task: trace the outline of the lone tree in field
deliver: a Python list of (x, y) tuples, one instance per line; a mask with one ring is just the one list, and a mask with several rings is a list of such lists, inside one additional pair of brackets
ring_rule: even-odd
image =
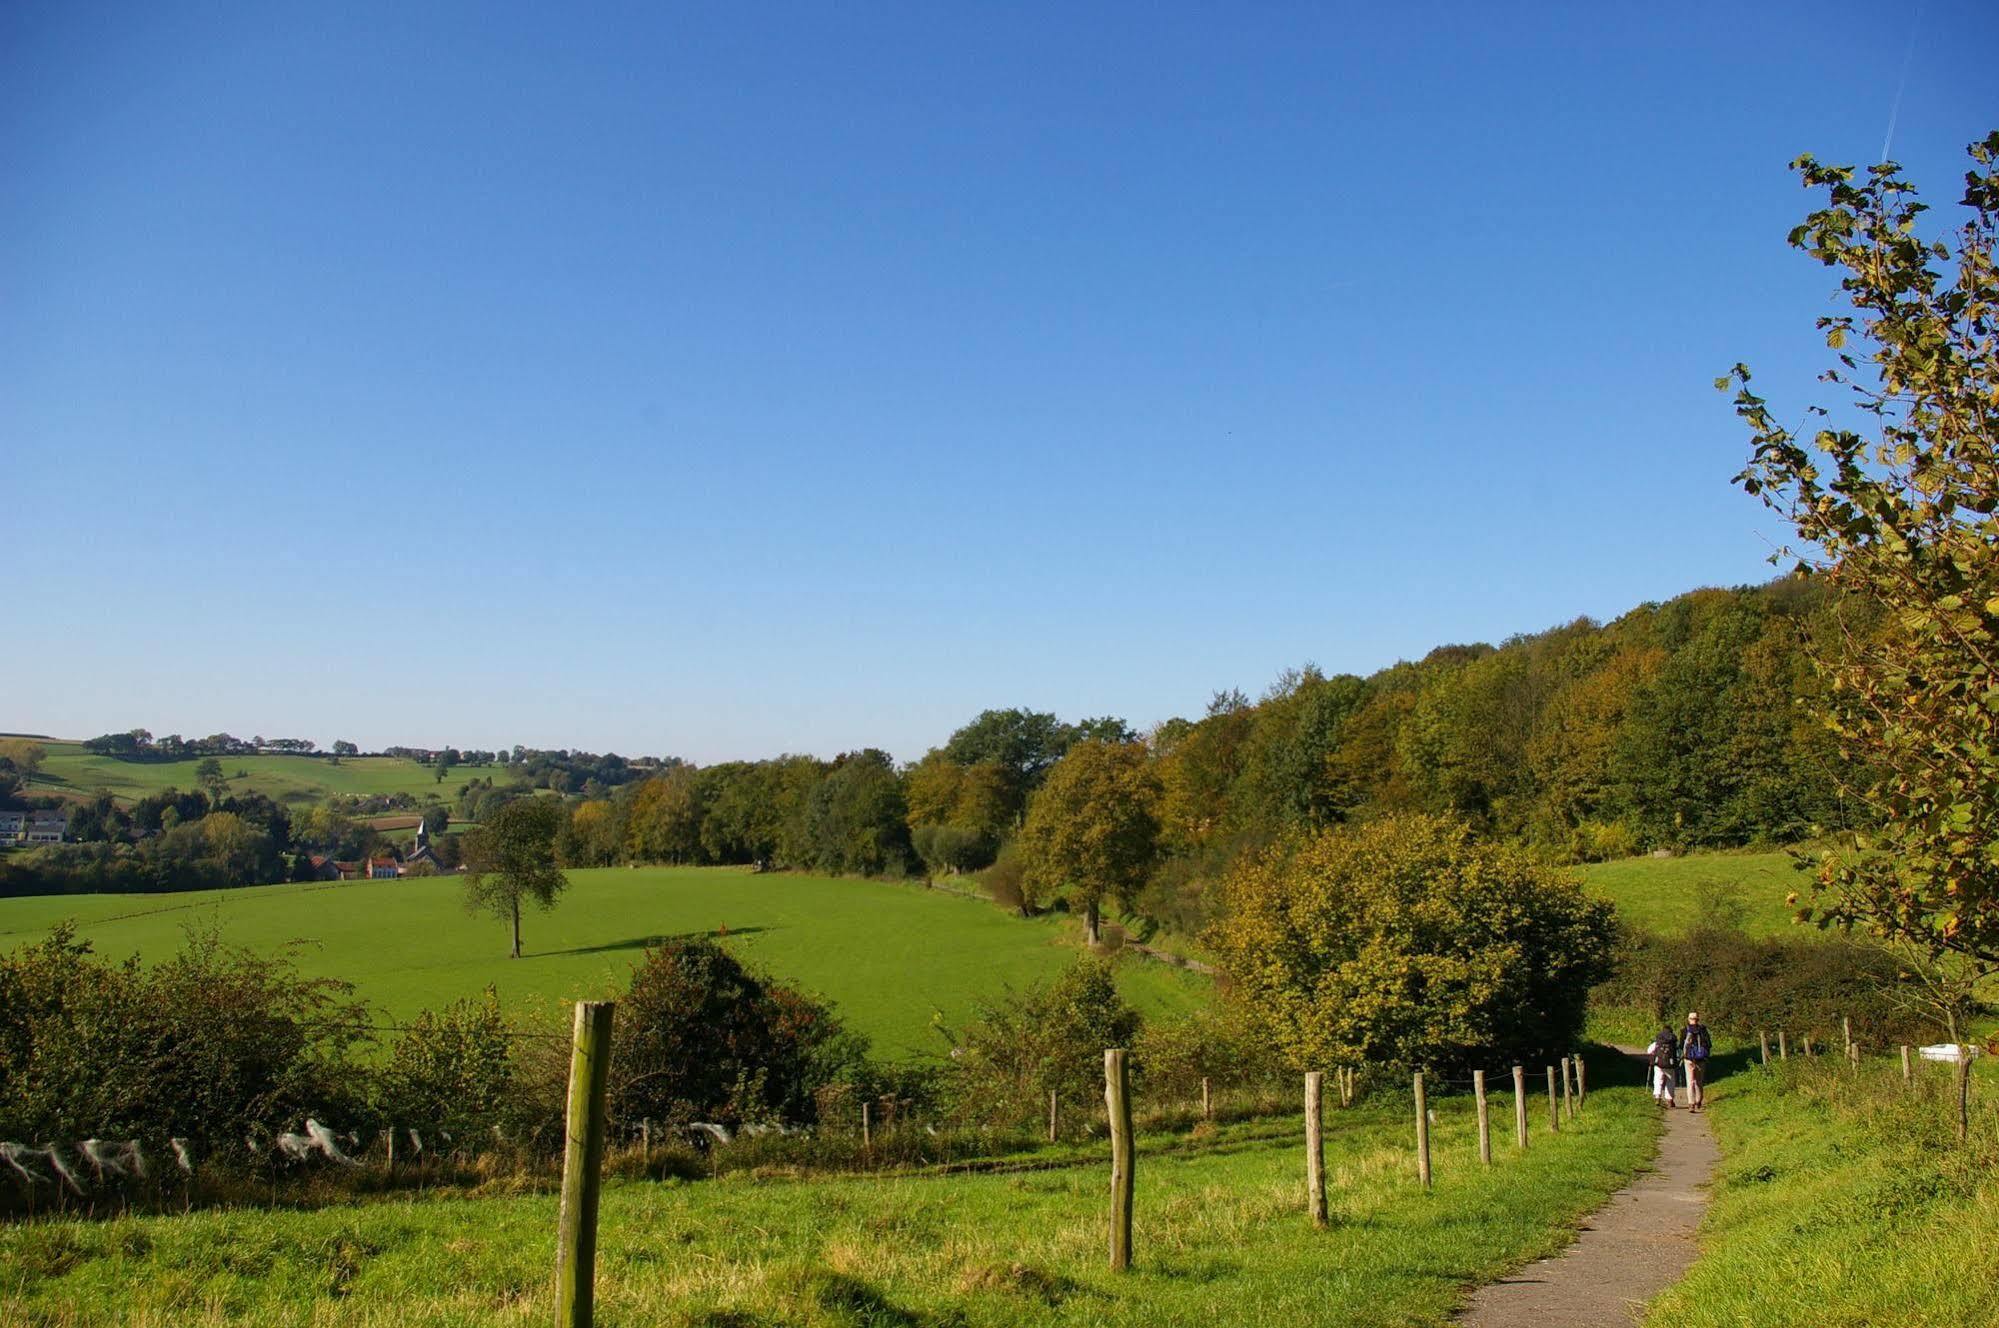
[(1405, 813), (1331, 830), (1298, 834), (1233, 867), (1222, 885), (1222, 914), (1208, 935), (1237, 1001), (1298, 1069), (1365, 1062), (1458, 1068), (1492, 1054), (1524, 1055), (1565, 1049), (1581, 1033), (1589, 989), (1610, 973), (1614, 927), (1611, 905), (1587, 899), (1574, 875), (1540, 865), (1524, 850), (1481, 842), (1461, 820)]
[(222, 765), (217, 758), (211, 756), (203, 759), (197, 764), (195, 772), (196, 778), (208, 791), (212, 799), (220, 800), (226, 786), (226, 781)]
[(555, 799), (521, 798), (503, 804), (479, 830), (466, 837), (465, 901), (469, 910), (489, 912), (512, 923), (512, 958), (521, 957), (520, 917), (524, 900), (547, 910), (569, 883), (556, 862), (555, 845), (565, 811)]
[(1826, 925), (1858, 926), (1936, 957), (1981, 968), (1999, 965), (1999, 538), (1999, 286), (1994, 269), (1995, 217), (1999, 217), (1999, 131), (1970, 146), (1963, 223), (1950, 242), (1926, 240), (1918, 233), (1925, 208), (1893, 162), (1857, 171), (1801, 157), (1794, 165), (1807, 187), (1826, 190), (1827, 200), (1790, 235), (1790, 244), (1843, 273), (1841, 288), (1852, 311), (1817, 320), (1836, 362), (1820, 379), (1846, 390), (1837, 412), (1811, 407), (1823, 424), (1807, 442), (1782, 425), (1741, 365), (1716, 385), (1735, 390), (1735, 407), (1754, 437), (1753, 460), (1737, 481), (1791, 521), (1804, 548), (1792, 551), (1804, 568), (1879, 610), (1880, 628), (1816, 642), (1814, 662), (1831, 683), (1827, 719), (1843, 750), (1838, 776), (1879, 813), (1882, 828), (1851, 851), (1822, 858), (1816, 898), (1799, 916)]
[(1019, 844), (1029, 891), (1045, 897), (1062, 891), (1085, 909), (1087, 943), (1099, 943), (1101, 907), (1106, 896), (1130, 902), (1144, 885), (1158, 855), (1160, 784), (1143, 744), (1133, 742), (1082, 741), (1069, 749), (1031, 800)]

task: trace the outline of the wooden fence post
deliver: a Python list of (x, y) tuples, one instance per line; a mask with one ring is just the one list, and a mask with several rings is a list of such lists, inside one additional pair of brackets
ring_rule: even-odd
[(1305, 1074), (1305, 1105), (1306, 1161), (1309, 1214), (1314, 1228), (1324, 1228), (1328, 1225), (1322, 1127), (1323, 1073), (1316, 1070)]
[(1573, 1074), (1573, 1057), (1565, 1056), (1562, 1060), (1562, 1098), (1565, 1117), (1573, 1121), (1575, 1114), (1575, 1109), (1571, 1085)]
[(1911, 1047), (1904, 1043), (1900, 1048), (1902, 1076), (1906, 1084), (1913, 1084), (1913, 1075), (1911, 1057)]
[(1807, 1033), (1803, 1035), (1802, 1042), (1803, 1053), (1806, 1058), (1811, 1058), (1814, 1054), (1810, 1035)]
[(1779, 1056), (1780, 1060), (1788, 1060), (1788, 1055), (1787, 1044), (1785, 1031), (1780, 1029), (1778, 1033), (1778, 1042)]
[(1769, 1038), (1767, 1031), (1759, 1030), (1761, 1065), (1767, 1068), (1770, 1058)]
[(871, 1149), (872, 1141), (872, 1116), (871, 1103), (864, 1100), (861, 1104), (861, 1125), (864, 1149)]
[(1419, 1177), (1423, 1188), (1426, 1192), (1431, 1188), (1432, 1178), (1427, 1101), (1423, 1072), (1417, 1071), (1414, 1076), (1414, 1093), (1417, 1129), (1418, 1163)]
[(1546, 1080), (1551, 1133), (1559, 1133), (1560, 1125), (1560, 1118), (1556, 1080), (1556, 1067), (1550, 1064), (1546, 1069)]
[(577, 1002), (575, 1009), (571, 1063), (566, 1112), (564, 1165), (558, 1226), (555, 1299), (558, 1328), (591, 1328), (594, 1311), (594, 1281), (598, 1204), (605, 1137), (606, 1096), (614, 1002)]
[(1513, 1088), (1513, 1100), (1516, 1130), (1516, 1146), (1523, 1151), (1529, 1147), (1528, 1107), (1525, 1098), (1525, 1067), (1516, 1064), (1512, 1068)]
[(1059, 1104), (1058, 1090), (1051, 1089), (1049, 1096), (1048, 1123), (1048, 1139), (1051, 1144), (1058, 1141)]
[(1201, 1080), (1201, 1104), (1202, 1116), (1204, 1120), (1213, 1120), (1211, 1087), (1209, 1077), (1203, 1076)]
[(1861, 1056), (1860, 1042), (1849, 1040), (1847, 1048), (1847, 1056), (1850, 1070), (1857, 1072)]
[(1960, 1045), (1957, 1052), (1956, 1075), (1957, 1100), (1956, 1139), (1963, 1143), (1968, 1137), (1969, 1111), (1968, 1096), (1971, 1058), (1964, 1046)]
[(1576, 1104), (1579, 1112), (1586, 1104), (1586, 1096), (1585, 1059), (1578, 1053), (1574, 1058), (1574, 1067), (1576, 1079), (1577, 1100)]
[(1489, 1108), (1486, 1091), (1485, 1074), (1484, 1069), (1476, 1069), (1473, 1075), (1478, 1127), (1478, 1144), (1481, 1161), (1486, 1166), (1492, 1165)]
[(395, 1140), (396, 1128), (393, 1124), (388, 1128), (386, 1142), (386, 1169), (389, 1174), (393, 1174), (395, 1166)]
[(1107, 1111), (1112, 1147), (1112, 1198), (1110, 1236), (1110, 1265), (1113, 1272), (1129, 1269), (1132, 1258), (1134, 1176), (1133, 1171), (1134, 1155), (1128, 1073), (1125, 1049), (1107, 1049), (1104, 1054)]
[(1854, 1044), (1851, 1030), (1850, 1017), (1842, 1015), (1842, 1026), (1843, 1040), (1845, 1045), (1847, 1058), (1851, 1061), (1855, 1059), (1853, 1051)]

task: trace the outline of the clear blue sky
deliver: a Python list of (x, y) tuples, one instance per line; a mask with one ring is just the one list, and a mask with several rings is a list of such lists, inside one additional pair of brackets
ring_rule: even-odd
[[(1808, 202), (1785, 167), (1797, 152), (1868, 162), (1880, 153), (1913, 23), (1904, 5), (1245, 6), (133, 4), (17, 0), (0, 8), (0, 441), (9, 568), (0, 727), (73, 736), (126, 727), (425, 744), (574, 746), (716, 759), (879, 745), (910, 759), (983, 707), (1015, 704), (1150, 723), (1305, 661), (1363, 673), (1447, 641), (1493, 639), (1711, 584), (1762, 580), (1777, 525), (1730, 485), (1745, 439), (1711, 380), (1739, 358), (1784, 392), (1805, 387), (1828, 277), (1782, 242)], [(1999, 6), (1962, 0), (1923, 6), (1892, 146), (1934, 201), (1956, 200), (1964, 143), (1999, 124)]]

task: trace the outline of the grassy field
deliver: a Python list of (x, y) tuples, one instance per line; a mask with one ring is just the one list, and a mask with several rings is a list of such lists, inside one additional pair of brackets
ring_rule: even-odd
[[(1402, 1096), (1329, 1115), (1327, 1147), (1332, 1229), (1315, 1233), (1305, 1219), (1298, 1120), (1231, 1125), (1207, 1138), (1147, 1136), (1137, 1165), (1136, 1267), (1119, 1277), (1105, 1271), (1106, 1170), (1102, 1160), (1001, 1174), (802, 1179), (746, 1175), (690, 1183), (608, 1182), (600, 1233), (599, 1321), (608, 1325), (948, 1325), (959, 1328), (1011, 1325), (1404, 1325), (1442, 1322), (1467, 1287), (1561, 1246), (1580, 1219), (1643, 1164), (1658, 1122), (1636, 1087), (1592, 1092), (1589, 1110), (1555, 1139), (1539, 1134), (1525, 1155), (1501, 1140), (1493, 1169), (1477, 1165), (1470, 1105), (1462, 1098), (1442, 1100), (1434, 1140), (1438, 1186), (1427, 1195), (1417, 1186)], [(25, 1325), (489, 1325), (549, 1322), (554, 1197), (399, 1200), (314, 1211), (222, 1211), (98, 1222), (38, 1222), (0, 1230), (0, 1297)]]
[[(440, 784), (430, 768), (400, 757), (344, 757), (336, 764), (324, 757), (292, 755), (258, 755), (220, 758), (230, 792), (259, 792), (283, 802), (316, 802), (336, 794), (364, 795), (406, 793), (420, 798), (441, 793), (447, 797), (472, 778), (494, 777), (496, 783), (506, 783), (505, 767), (453, 767)], [(128, 802), (168, 788), (191, 789), (200, 787), (195, 771), (201, 757), (169, 762), (129, 762), (88, 753), (77, 743), (47, 741), (45, 763), (26, 791), (33, 794), (92, 794), (105, 789)]]
[[(937, 1055), (947, 1044), (930, 1028), (934, 1017), (954, 1025), (969, 1016), (976, 999), (1049, 976), (1073, 960), (1073, 932), (1059, 916), (1025, 921), (987, 903), (907, 885), (721, 868), (572, 870), (572, 888), (549, 914), (530, 912), (523, 920), (524, 956), (510, 961), (506, 924), (462, 910), (459, 881), (450, 877), (266, 887), (175, 895), (77, 895), (0, 900), (0, 948), (36, 939), (58, 920), (73, 917), (101, 955), (161, 958), (178, 946), (187, 923), (218, 923), (226, 939), (264, 952), (297, 939), (302, 970), (355, 981), (362, 996), (395, 1016), (496, 987), (504, 1003), (536, 1017), (552, 1016), (560, 1003), (620, 987), (652, 938), (727, 930), (726, 944), (746, 960), (835, 1002), (851, 1025), (873, 1038), (881, 1055)], [(1120, 982), (1132, 1002), (1148, 1014), (1190, 1008), (1206, 998), (1208, 980), (1162, 965), (1133, 960), (1123, 964)]]
[(1641, 857), (1581, 867), (1589, 892), (1613, 902), (1624, 920), (1666, 934), (1684, 933), (1695, 919), (1703, 885), (1735, 887), (1745, 908), (1744, 927), (1753, 935), (1817, 935), (1815, 929), (1793, 929), (1792, 910), (1785, 902), (1787, 892), (1807, 890), (1810, 878), (1794, 870), (1789, 855), (1783, 852), (1707, 854), (1673, 858)]
[(1788, 1325), (1988, 1325), (1999, 1321), (1999, 1098), (1999, 1075), (1988, 1062), (1974, 1076), (1972, 1138), (1962, 1145), (1951, 1134), (1951, 1066), (1923, 1065), (1915, 1089), (1904, 1088), (1896, 1059), (1871, 1059), (1855, 1074), (1833, 1059), (1789, 1060), (1767, 1074), (1750, 1069), (1743, 1057), (1736, 1072), (1710, 1089), (1711, 1116), (1724, 1150), (1716, 1197), (1702, 1231), (1703, 1254), (1686, 1280), (1654, 1302), (1647, 1323), (1662, 1328), (1784, 1328)]

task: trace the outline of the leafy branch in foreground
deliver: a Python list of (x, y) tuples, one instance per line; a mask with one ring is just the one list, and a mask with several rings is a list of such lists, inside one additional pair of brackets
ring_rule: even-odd
[(1933, 954), (1999, 961), (1999, 518), (1999, 358), (1995, 358), (1994, 218), (1999, 216), (1999, 131), (1970, 146), (1963, 221), (1951, 242), (1922, 239), (1917, 226), (1926, 209), (1893, 162), (1858, 171), (1802, 157), (1794, 164), (1807, 188), (1826, 190), (1827, 201), (1790, 234), (1790, 244), (1844, 273), (1840, 284), (1852, 311), (1817, 320), (1837, 363), (1820, 377), (1847, 393), (1837, 411), (1811, 407), (1822, 426), (1807, 441), (1779, 423), (1742, 364), (1718, 381), (1753, 434), (1753, 459), (1736, 481), (1786, 517), (1803, 543), (1801, 566), (1882, 611), (1878, 627), (1837, 631), (1815, 644), (1815, 663), (1831, 684), (1826, 716), (1841, 745), (1849, 791), (1868, 800), (1883, 817), (1880, 832), (1820, 860), (1818, 893), (1800, 916), (1827, 925), (1858, 926)]

